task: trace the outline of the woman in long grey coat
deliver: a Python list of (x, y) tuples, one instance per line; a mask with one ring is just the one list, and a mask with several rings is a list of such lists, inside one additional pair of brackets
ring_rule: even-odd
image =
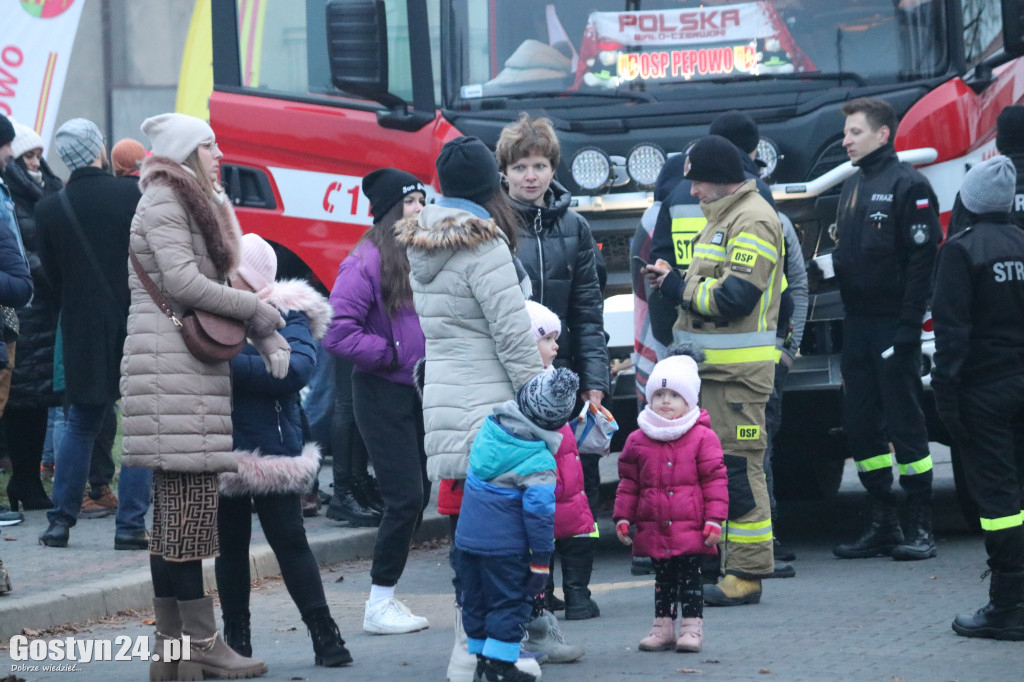
[[(396, 239), (407, 247), (414, 304), (427, 343), (423, 368), (423, 405), (428, 478), (440, 482), (439, 505), (441, 512), (449, 514), (452, 538), (457, 525), (462, 483), (466, 477), (470, 448), (483, 421), (497, 405), (513, 398), (516, 390), (544, 369), (526, 310), (521, 280), (528, 288), (530, 280), (518, 270), (513, 256), (517, 217), (500, 189), (500, 179), (494, 155), (475, 137), (459, 137), (445, 144), (435, 164), (444, 198), (423, 208), (417, 219), (409, 219), (396, 224)], [(456, 643), (448, 669), (448, 680), (472, 679), (477, 659), (469, 654), (460, 621), (456, 622)]]
[(131, 227), (130, 251), (138, 263), (128, 266), (131, 296), (121, 382), (124, 465), (155, 468), (150, 564), (155, 597), (157, 652), (163, 652), (162, 640), (191, 636), (191, 660), (151, 662), (151, 680), (202, 679), (203, 675), (230, 678), (255, 676), (267, 672), (263, 662), (240, 656), (224, 644), (215, 624), (212, 598), (203, 596), (202, 559), (218, 555), (217, 527), (218, 473), (238, 469), (232, 446), (230, 362), (203, 363), (188, 352), (179, 328), (152, 299), (135, 268), (140, 268), (156, 286), (178, 317), (192, 307), (245, 322), (250, 337), (277, 377), (287, 371), (289, 346), (276, 330), (285, 324), (278, 311), (251, 292), (231, 288), (227, 282), (239, 265), (240, 231), (232, 209), (218, 182), (220, 152), (208, 123), (183, 114), (163, 114), (146, 120), (141, 128), (151, 141), (153, 154), (143, 165), (140, 186), (144, 192)]

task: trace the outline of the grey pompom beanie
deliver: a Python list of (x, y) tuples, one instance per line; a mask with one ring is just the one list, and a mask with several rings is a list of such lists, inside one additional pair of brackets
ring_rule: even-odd
[(961, 202), (973, 214), (1004, 213), (1011, 211), (1014, 201), (1017, 174), (1012, 161), (1006, 156), (998, 155), (971, 168), (964, 177), (960, 191)]
[(579, 387), (579, 381), (577, 375), (564, 367), (543, 372), (535, 376), (520, 388), (515, 397), (517, 405), (525, 417), (542, 429), (554, 431), (560, 429), (573, 415)]

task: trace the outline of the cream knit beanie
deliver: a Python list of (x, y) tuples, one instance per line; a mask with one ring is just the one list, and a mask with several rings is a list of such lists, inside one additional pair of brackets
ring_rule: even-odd
[(165, 157), (180, 164), (201, 144), (215, 142), (215, 133), (205, 121), (189, 115), (177, 113), (166, 113), (146, 119), (140, 129), (151, 141), (152, 155)]

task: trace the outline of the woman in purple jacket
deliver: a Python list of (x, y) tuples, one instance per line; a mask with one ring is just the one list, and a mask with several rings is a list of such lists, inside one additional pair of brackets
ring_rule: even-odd
[(377, 534), (371, 573), (372, 585), (364, 616), (363, 630), (377, 634), (400, 634), (428, 628), (428, 619), (413, 614), (393, 594), (404, 569), (411, 541), (429, 496), (430, 484), (425, 471), (424, 433), (422, 404), (413, 382), (413, 367), (425, 355), (425, 340), (413, 304), (406, 250), (394, 241), (394, 225), (399, 219), (417, 216), (425, 203), (425, 188), (412, 174), (386, 167), (372, 172), (363, 179), (362, 191), (370, 200), (374, 224), (341, 265), (330, 299), (334, 309), (334, 320), (323, 342), (327, 350), (352, 362), (354, 369), (352, 376), (353, 405), (356, 422), (364, 438), (386, 507)]

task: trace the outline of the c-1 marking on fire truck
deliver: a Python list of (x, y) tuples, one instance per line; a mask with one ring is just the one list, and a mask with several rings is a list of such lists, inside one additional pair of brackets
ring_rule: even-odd
[(361, 192), (362, 177), (333, 174), (292, 169), (268, 167), (281, 196), (284, 216), (371, 226), (370, 201)]

